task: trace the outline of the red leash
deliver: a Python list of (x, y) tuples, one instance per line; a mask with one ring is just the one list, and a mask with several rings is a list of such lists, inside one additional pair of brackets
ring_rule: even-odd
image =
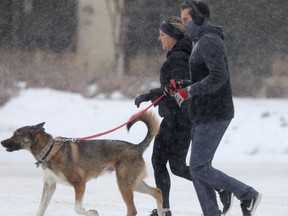
[(95, 138), (101, 136), (105, 135), (114, 131), (128, 124), (133, 121), (140, 116), (155, 104), (162, 99), (165, 95), (163, 94), (154, 101), (146, 108), (138, 113), (132, 118), (128, 121), (119, 126), (116, 127), (110, 130), (104, 132), (89, 136), (85, 137), (79, 138), (79, 140), (86, 140)]

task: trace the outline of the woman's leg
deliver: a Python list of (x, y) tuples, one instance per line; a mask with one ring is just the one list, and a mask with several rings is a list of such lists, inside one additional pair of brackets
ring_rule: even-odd
[(169, 163), (171, 171), (174, 175), (184, 178), (190, 181), (191, 181), (191, 174), (190, 176), (189, 166), (187, 166), (186, 160), (189, 147), (190, 147), (191, 137), (191, 127), (189, 126), (179, 126), (175, 125), (175, 127), (171, 128), (169, 135)]
[(154, 175), (157, 188), (161, 189), (162, 190), (163, 202), (163, 208), (170, 208), (169, 198), (170, 190), (170, 178), (169, 173), (167, 169), (167, 163), (168, 159), (166, 143), (167, 143), (167, 125), (165, 121), (165, 119), (163, 119), (160, 125), (160, 129), (158, 134), (156, 136), (154, 142), (153, 150), (152, 155), (152, 164), (154, 171)]

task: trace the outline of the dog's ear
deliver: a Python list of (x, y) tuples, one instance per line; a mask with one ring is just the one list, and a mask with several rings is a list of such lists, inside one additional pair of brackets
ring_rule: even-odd
[(45, 130), (43, 126), (44, 126), (45, 122), (42, 122), (42, 123), (35, 125), (36, 132), (44, 131)]

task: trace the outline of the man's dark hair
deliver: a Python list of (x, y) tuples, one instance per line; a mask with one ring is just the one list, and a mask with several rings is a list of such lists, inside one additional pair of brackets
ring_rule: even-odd
[[(189, 13), (190, 15), (193, 19), (196, 18), (196, 20), (200, 18), (200, 20), (203, 19), (203, 17), (210, 19), (210, 11), (209, 7), (205, 2), (201, 1), (197, 1), (191, 0), (193, 1), (188, 1), (183, 3), (180, 5), (180, 9), (181, 11), (185, 9), (189, 9)], [(202, 15), (202, 18), (201, 17)]]

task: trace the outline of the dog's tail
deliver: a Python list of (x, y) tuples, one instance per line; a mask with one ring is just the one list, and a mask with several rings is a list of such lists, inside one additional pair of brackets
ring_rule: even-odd
[[(143, 141), (138, 144), (142, 151), (142, 153), (148, 148), (153, 138), (155, 137), (159, 130), (159, 124), (158, 120), (152, 112), (144, 112), (144, 113), (128, 124), (127, 125), (128, 132), (129, 130), (133, 124), (137, 122), (137, 121), (141, 121), (145, 123), (147, 127), (148, 131), (146, 136)], [(130, 117), (133, 118), (134, 116)]]

